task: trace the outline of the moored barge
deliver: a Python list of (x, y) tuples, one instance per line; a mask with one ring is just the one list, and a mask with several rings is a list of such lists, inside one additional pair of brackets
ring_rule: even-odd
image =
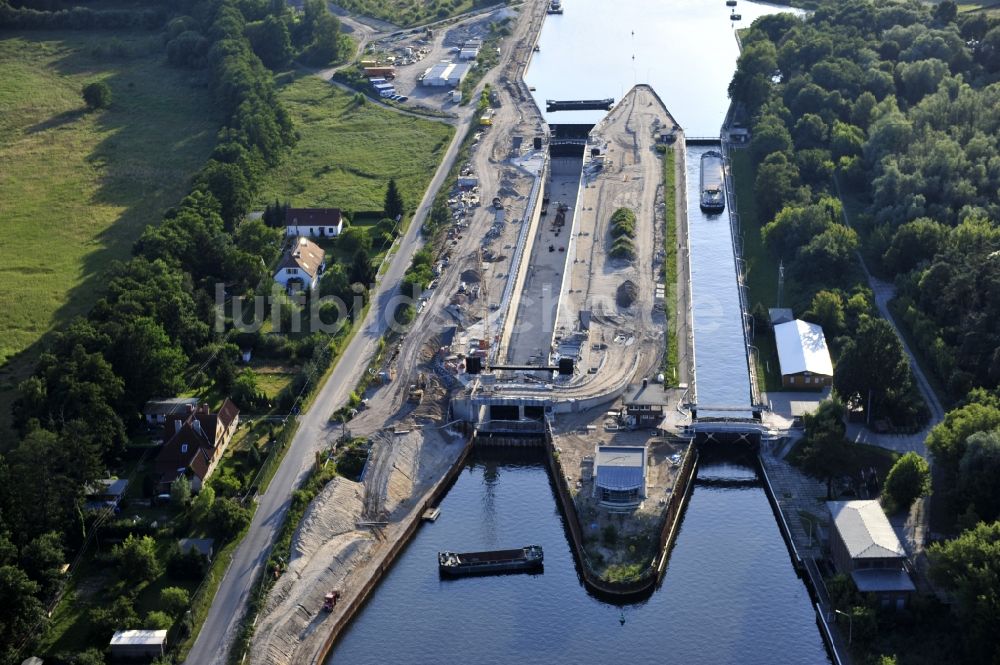
[(705, 212), (719, 213), (725, 209), (723, 156), (717, 151), (711, 150), (706, 152), (701, 156), (700, 207)]
[(517, 549), (462, 553), (448, 552), (438, 552), (439, 571), (442, 575), (458, 576), (512, 572), (527, 572), (541, 570), (544, 557), (542, 547), (538, 545), (530, 545)]

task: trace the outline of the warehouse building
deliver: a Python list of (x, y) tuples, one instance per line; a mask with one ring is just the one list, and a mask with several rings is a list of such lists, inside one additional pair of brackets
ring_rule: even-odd
[(833, 376), (832, 362), (823, 331), (819, 325), (796, 319), (774, 326), (775, 341), (779, 358), (780, 369), (783, 387), (808, 388), (820, 388), (831, 385)]
[(424, 86), (441, 87), (445, 86), (456, 87), (460, 86), (470, 68), (469, 64), (446, 62), (442, 62), (428, 69), (423, 76), (422, 81)]

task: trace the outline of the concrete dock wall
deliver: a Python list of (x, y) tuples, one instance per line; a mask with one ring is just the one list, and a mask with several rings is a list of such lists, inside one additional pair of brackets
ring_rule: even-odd
[(464, 467), (475, 441), (475, 434), (466, 441), (463, 449), (447, 472), (417, 503), (404, 520), (405, 524), (403, 532), (382, 555), (381, 560), (373, 575), (367, 580), (356, 595), (344, 601), (347, 605), (339, 621), (332, 625), (328, 634), (317, 653), (308, 661), (313, 665), (318, 665), (324, 661), (341, 633), (347, 627), (364, 605), (385, 574), (392, 566), (399, 554), (403, 552), (420, 525), (423, 513), (442, 499)]
[(512, 260), (512, 265), (507, 284), (500, 303), (500, 310), (503, 316), (497, 348), (494, 358), (503, 361), (516, 320), (520, 300), (530, 262), (530, 257), (541, 215), (545, 180), (548, 168), (548, 158), (545, 164), (535, 180), (530, 193), (525, 215)]
[(690, 489), (696, 469), (697, 453), (694, 444), (690, 444), (684, 458), (677, 482), (669, 500), (664, 520), (659, 537), (659, 554), (646, 574), (636, 580), (628, 582), (611, 582), (601, 579), (591, 570), (585, 550), (582, 529), (574, 500), (558, 458), (550, 431), (546, 430), (544, 442), (546, 449), (546, 460), (556, 492), (558, 504), (570, 537), (573, 552), (585, 586), (596, 595), (614, 602), (647, 596), (652, 593), (662, 577), (665, 566)]

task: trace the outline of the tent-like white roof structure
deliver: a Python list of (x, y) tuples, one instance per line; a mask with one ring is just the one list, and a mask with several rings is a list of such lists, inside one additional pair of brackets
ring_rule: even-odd
[(775, 340), (779, 357), (780, 371), (783, 376), (809, 372), (816, 375), (833, 376), (832, 362), (823, 331), (819, 325), (797, 319), (774, 326)]
[(874, 558), (902, 558), (906, 556), (905, 551), (883, 511), (878, 501), (871, 500), (827, 502), (835, 526), (853, 559)]

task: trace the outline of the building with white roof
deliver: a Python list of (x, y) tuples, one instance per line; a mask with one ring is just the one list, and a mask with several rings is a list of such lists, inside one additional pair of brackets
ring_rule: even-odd
[(783, 386), (788, 387), (820, 388), (832, 384), (833, 367), (822, 326), (797, 319), (773, 326)]
[(611, 509), (626, 510), (638, 507), (645, 497), (645, 488), (646, 448), (641, 446), (598, 446), (594, 464), (596, 471), (594, 491), (602, 506)]
[(831, 517), (830, 552), (838, 572), (851, 577), (860, 592), (876, 594), (883, 606), (902, 609), (915, 588), (908, 572), (906, 552), (878, 502), (873, 500), (827, 502)]
[(426, 71), (422, 80), (423, 85), (428, 86), (450, 86), (455, 87), (459, 86), (469, 70), (470, 64), (446, 62), (442, 62), (433, 66)]
[(148, 661), (164, 655), (167, 637), (167, 630), (122, 630), (114, 633), (110, 643), (110, 653), (112, 661)]

